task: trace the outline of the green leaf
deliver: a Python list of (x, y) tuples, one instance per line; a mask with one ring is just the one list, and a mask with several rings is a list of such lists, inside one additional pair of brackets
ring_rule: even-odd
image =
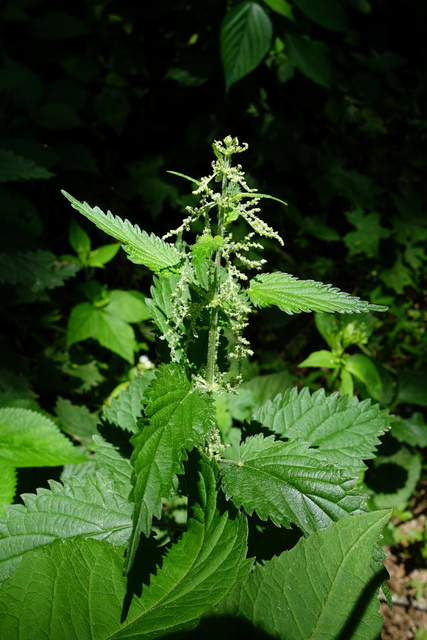
[(132, 364), (134, 363), (134, 354), (137, 347), (133, 328), (126, 322), (119, 317), (110, 313), (104, 308), (98, 308), (88, 301), (77, 305), (73, 308), (68, 322), (67, 331), (67, 342), (69, 346), (75, 343), (91, 338), (95, 339), (103, 346), (117, 354)]
[(17, 474), (16, 469), (13, 465), (2, 462), (0, 466), (0, 516), (5, 513), (3, 506), (11, 503), (15, 495), (17, 480)]
[(121, 246), (120, 243), (113, 243), (111, 244), (104, 245), (90, 252), (88, 260), (88, 266), (96, 268), (102, 267), (113, 259), (116, 255)]
[(399, 450), (390, 456), (378, 456), (374, 459), (372, 476), (366, 479), (366, 483), (371, 491), (372, 494), (371, 499), (374, 508), (379, 509), (398, 507), (407, 503), (414, 491), (415, 487), (420, 480), (423, 463), (423, 456), (419, 451), (411, 452), (407, 447), (403, 446)]
[(2, 464), (6, 463), (19, 467), (29, 467), (58, 466), (87, 461), (86, 456), (79, 452), (50, 419), (43, 415), (34, 411), (20, 408), (0, 408), (0, 460)]
[(95, 445), (96, 461), (100, 470), (109, 472), (117, 492), (124, 497), (128, 497), (132, 487), (131, 481), (132, 467), (129, 460), (123, 456), (113, 444), (104, 440), (101, 436), (95, 435), (93, 439)]
[(377, 593), (386, 571), (379, 565), (372, 575), (370, 563), (378, 537), (389, 519), (389, 512), (375, 512), (346, 518), (333, 524), (324, 531), (314, 534), (306, 539), (302, 538), (295, 547), (254, 570), (243, 583), (237, 586), (217, 608), (215, 613), (239, 619), (235, 627), (240, 628), (242, 618), (251, 622), (259, 632), (281, 640), (323, 640), (327, 639), (376, 640), (380, 637), (382, 624)]
[(33, 293), (37, 293), (46, 289), (51, 289), (63, 285), (65, 280), (75, 275), (79, 268), (78, 265), (70, 262), (59, 262), (57, 258), (50, 252), (41, 250), (36, 251), (20, 252), (13, 255), (4, 253), (0, 253), (0, 282), (16, 285), (22, 285), (29, 288)]
[(398, 381), (396, 398), (394, 404), (396, 405), (404, 403), (407, 404), (414, 404), (422, 406), (427, 406), (427, 369), (415, 371), (407, 370), (400, 370), (398, 374)]
[(270, 47), (272, 36), (272, 25), (268, 16), (259, 4), (252, 2), (243, 2), (232, 8), (226, 15), (221, 26), (220, 38), (221, 54), (225, 77), (227, 90), (235, 83), (253, 70), (260, 64)]
[(83, 124), (75, 109), (64, 101), (55, 100), (51, 100), (39, 107), (35, 113), (34, 120), (37, 125), (46, 129), (56, 131), (56, 130), (71, 129), (79, 127)]
[(342, 396), (348, 395), (346, 396), (352, 397), (354, 392), (354, 384), (353, 379), (350, 373), (345, 369), (341, 369), (341, 375), (340, 392)]
[(345, 361), (345, 369), (358, 380), (362, 382), (367, 388), (369, 395), (376, 400), (380, 402), (382, 395), (382, 382), (381, 377), (373, 361), (363, 354), (353, 354)]
[(81, 255), (85, 256), (90, 253), (91, 245), (91, 241), (89, 236), (77, 222), (73, 218), (70, 226), (69, 237), (69, 241), (71, 246), (78, 255), (83, 254)]
[(331, 349), (342, 353), (346, 348), (352, 344), (366, 344), (373, 331), (374, 325), (373, 315), (365, 313), (338, 315), (331, 315), (323, 313), (315, 313), (315, 321), (316, 327)]
[(68, 480), (63, 480), (63, 484), (53, 481), (49, 481), (50, 490), (41, 488), (37, 490), (37, 494), (23, 494), (24, 505), (15, 505), (7, 507), (7, 516), (0, 518), (0, 581), (7, 579), (16, 569), (25, 553), (50, 543), (57, 538), (63, 540), (82, 536), (102, 540), (106, 540), (115, 545), (124, 545), (128, 541), (132, 526), (132, 509), (126, 497), (118, 494), (110, 474), (97, 472), (95, 476), (87, 474), (83, 478), (75, 477)]
[(127, 117), (130, 112), (130, 106), (126, 95), (122, 89), (105, 87), (95, 96), (94, 103), (94, 110), (101, 120), (113, 128), (118, 135), (121, 132)]
[(126, 561), (126, 572), (130, 570), (138, 545), (141, 531), (147, 538), (150, 534), (153, 516), (160, 518), (162, 506), (161, 499), (169, 497), (176, 475), (183, 471), (182, 462), (187, 459), (187, 451), (203, 443), (209, 431), (214, 426), (215, 410), (212, 398), (193, 385), (188, 379), (182, 368), (174, 364), (160, 367), (150, 388), (146, 393), (148, 400), (145, 411), (147, 424), (142, 426), (142, 430), (132, 438), (134, 449), (131, 460), (134, 470), (132, 480), (134, 488), (132, 498), (135, 504), (134, 527), (129, 545)]
[(96, 415), (90, 413), (89, 409), (85, 406), (81, 406), (73, 405), (70, 400), (59, 397), (56, 403), (55, 410), (60, 422), (61, 429), (66, 433), (83, 445), (92, 445), (92, 436), (98, 433), (97, 428), (98, 419)]
[(151, 318), (145, 303), (145, 296), (139, 292), (131, 290), (127, 291), (119, 290), (113, 290), (109, 292), (109, 300), (107, 305), (105, 308), (106, 312), (116, 316), (129, 323), (137, 323)]
[(386, 311), (387, 307), (368, 303), (339, 290), (331, 285), (309, 280), (300, 280), (289, 274), (277, 272), (263, 274), (252, 279), (247, 293), (254, 304), (260, 308), (275, 305), (288, 314), (313, 311), (318, 311), (334, 313), (365, 313), (370, 310), (375, 311)]
[(363, 253), (369, 257), (377, 256), (378, 252), (378, 248), (381, 238), (386, 238), (390, 236), (390, 230), (383, 228), (380, 224), (380, 215), (377, 213), (364, 214), (363, 210), (360, 208), (354, 211), (346, 213), (346, 217), (351, 224), (356, 227), (357, 231), (351, 231), (344, 236), (343, 240), (349, 251), (349, 256), (351, 256)]
[(21, 156), (9, 150), (4, 149), (0, 149), (0, 183), (19, 181), (25, 180), (48, 179), (55, 175), (43, 167), (39, 166), (32, 160)]
[(297, 366), (302, 367), (318, 367), (335, 368), (340, 366), (340, 360), (336, 358), (332, 352), (325, 350), (320, 350), (312, 353), (303, 361)]
[(287, 0), (264, 0), (265, 4), (270, 7), (273, 11), (293, 21), (294, 20), (293, 15), (292, 7)]
[(339, 1), (333, 0), (324, 0), (320, 3), (316, 0), (294, 0), (295, 5), (311, 19), (327, 29), (338, 31), (345, 31), (347, 28), (347, 18), (345, 9), (342, 6)]
[(324, 43), (311, 40), (308, 36), (299, 36), (295, 34), (287, 33), (285, 37), (286, 51), (292, 64), (296, 67), (309, 78), (318, 84), (329, 89), (332, 79), (332, 68), (329, 59), (329, 50)]
[(410, 286), (416, 288), (413, 278), (413, 271), (403, 264), (402, 256), (400, 252), (392, 268), (390, 268), (380, 272), (380, 278), (386, 285), (388, 287), (392, 289), (398, 294), (403, 294), (405, 287)]
[(415, 447), (419, 447), (423, 448), (427, 447), (427, 425), (424, 421), (422, 414), (415, 412), (410, 418), (404, 419), (399, 416), (395, 416), (391, 431), (392, 436), (401, 442), (403, 442)]
[(141, 597), (127, 598), (135, 586), (122, 576), (123, 550), (104, 541), (83, 539), (56, 541), (42, 548), (26, 554), (14, 575), (2, 585), (0, 592), (0, 619), (5, 638), (28, 638), (32, 635), (41, 639), (56, 638), (63, 640), (105, 640), (109, 638), (134, 638), (152, 640), (195, 627), (204, 611), (211, 605), (215, 606), (233, 586), (247, 575), (250, 564), (245, 558), (247, 547), (247, 521), (242, 515), (216, 506), (216, 482), (211, 463), (203, 459), (200, 463), (198, 474), (194, 469), (190, 483), (192, 507), (187, 530), (161, 559), (161, 571), (154, 567), (151, 576), (147, 572), (146, 555), (153, 552), (151, 543), (147, 541), (142, 551), (142, 558), (134, 569), (139, 583), (144, 580)]
[(336, 393), (326, 396), (323, 389), (311, 394), (308, 387), (299, 392), (294, 387), (261, 407), (253, 416), (257, 421), (280, 436), (291, 439), (301, 439), (317, 449), (331, 464), (340, 466), (355, 475), (366, 468), (362, 461), (373, 458), (377, 447), (380, 442), (378, 438), (387, 431), (390, 425), (390, 419), (388, 411), (380, 409), (379, 405), (371, 403), (370, 399), (360, 402), (357, 398), (341, 397)]
[(106, 420), (122, 429), (135, 433), (138, 431), (137, 421), (141, 418), (143, 410), (143, 402), (145, 392), (153, 380), (154, 372), (148, 371), (141, 375), (137, 375), (129, 384), (127, 388), (122, 391), (117, 398), (112, 398), (110, 407), (104, 405), (103, 412), (103, 416)]
[(86, 203), (81, 203), (62, 190), (63, 195), (71, 202), (72, 206), (95, 224), (102, 230), (121, 242), (131, 261), (137, 264), (143, 264), (154, 272), (159, 273), (167, 271), (169, 276), (171, 272), (180, 273), (179, 264), (182, 260), (183, 256), (179, 254), (172, 244), (163, 241), (153, 234), (148, 235), (145, 231), (141, 231), (138, 225), (133, 225), (128, 221), (112, 215), (109, 211), (105, 215), (98, 207), (92, 208)]
[(239, 390), (248, 390), (254, 394), (254, 408), (257, 408), (261, 406), (269, 400), (271, 400), (280, 393), (284, 393), (293, 383), (293, 376), (286, 370), (276, 373), (259, 376), (257, 376), (248, 381), (243, 383), (239, 388)]
[(276, 441), (272, 435), (265, 439), (261, 433), (248, 438), (240, 447), (240, 456), (238, 461), (230, 460), (221, 460), (222, 483), (227, 499), (232, 499), (236, 506), (242, 506), (249, 515), (255, 511), (262, 520), (270, 519), (274, 524), (288, 527), (290, 523), (295, 523), (306, 534), (311, 534), (328, 526), (333, 522), (352, 513), (362, 512), (365, 499), (363, 495), (356, 490), (357, 478), (352, 477), (343, 470), (333, 465), (315, 449), (309, 449), (309, 444), (299, 440), (288, 442)]

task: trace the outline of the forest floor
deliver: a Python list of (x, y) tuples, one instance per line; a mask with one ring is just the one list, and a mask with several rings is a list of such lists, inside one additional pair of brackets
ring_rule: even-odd
[[(382, 636), (382, 640), (427, 640), (427, 564), (424, 560), (424, 567), (415, 566), (412, 555), (399, 553), (394, 549), (384, 547), (388, 557), (384, 562), (390, 576), (388, 583), (394, 602), (391, 612), (385, 602), (381, 602), (380, 612), (384, 617), (384, 624)], [(411, 528), (425, 528), (427, 515), (421, 515), (403, 525), (409, 532)]]

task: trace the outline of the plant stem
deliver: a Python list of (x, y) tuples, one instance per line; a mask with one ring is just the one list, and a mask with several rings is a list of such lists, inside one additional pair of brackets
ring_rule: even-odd
[[(214, 304), (210, 314), (206, 378), (206, 382), (209, 392), (213, 392), (215, 384), (215, 374), (217, 357), (219, 340), (219, 329), (218, 325), (219, 311), (217, 304), (217, 296), (219, 291), (220, 281), (220, 274), (222, 254), (222, 249), (220, 248), (215, 252), (213, 281), (212, 290), (212, 300)], [(224, 204), (218, 205), (218, 222), (217, 235), (224, 238), (225, 230), (225, 217)], [(221, 201), (223, 202), (226, 194), (227, 182), (226, 171), (223, 172), (222, 179), (222, 196)], [(229, 167), (230, 160), (228, 156), (224, 160), (224, 170)]]

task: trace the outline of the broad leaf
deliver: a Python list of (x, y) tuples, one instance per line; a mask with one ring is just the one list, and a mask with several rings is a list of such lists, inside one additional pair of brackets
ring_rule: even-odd
[(119, 243), (113, 243), (104, 245), (90, 252), (88, 259), (88, 265), (92, 267), (96, 267), (101, 268), (115, 257), (120, 248), (121, 244)]
[(292, 64), (296, 67), (309, 78), (318, 84), (329, 89), (332, 79), (332, 69), (329, 57), (329, 50), (323, 42), (313, 41), (307, 36), (301, 36), (294, 34), (287, 33), (285, 37), (286, 52)]
[(400, 441), (411, 445), (411, 446), (424, 448), (427, 447), (427, 426), (421, 413), (415, 412), (409, 418), (404, 419), (396, 415), (393, 423), (391, 433), (393, 437)]
[(294, 0), (294, 4), (311, 19), (327, 29), (338, 31), (346, 31), (347, 25), (346, 12), (338, 0), (324, 0), (320, 3), (316, 0)]
[(131, 481), (132, 467), (129, 460), (123, 456), (114, 445), (97, 435), (93, 437), (95, 445), (96, 459), (99, 469), (109, 471), (114, 484), (115, 489), (117, 493), (124, 497), (128, 497), (132, 487)]
[(367, 388), (369, 395), (376, 400), (380, 402), (382, 395), (382, 383), (380, 374), (373, 361), (363, 354), (358, 353), (350, 356), (345, 363), (345, 369), (358, 380), (364, 384)]
[(95, 414), (91, 414), (88, 408), (84, 405), (82, 406), (74, 405), (67, 399), (59, 397), (55, 406), (55, 410), (60, 422), (61, 429), (66, 433), (83, 445), (92, 445), (92, 436), (98, 433), (97, 429), (98, 419)]
[(335, 368), (340, 366), (340, 359), (335, 356), (331, 351), (323, 350), (313, 352), (303, 361), (297, 366), (302, 367), (318, 367)]
[(72, 206), (95, 224), (102, 230), (121, 242), (131, 261), (137, 264), (143, 264), (156, 273), (166, 272), (180, 272), (179, 265), (183, 258), (170, 243), (165, 242), (153, 234), (149, 235), (136, 225), (132, 225), (128, 220), (123, 221), (120, 217), (114, 216), (111, 212), (103, 213), (99, 207), (92, 208), (86, 203), (81, 203), (63, 190), (63, 195), (71, 202)]
[(254, 419), (280, 436), (291, 439), (302, 439), (320, 451), (332, 464), (337, 465), (355, 474), (366, 468), (362, 461), (373, 458), (377, 447), (380, 442), (378, 438), (390, 427), (390, 416), (386, 410), (381, 410), (379, 404), (372, 404), (369, 399), (361, 402), (355, 397), (340, 397), (337, 392), (326, 397), (323, 389), (311, 394), (308, 387), (299, 392), (295, 387), (265, 404), (254, 415)]
[(68, 346), (92, 338), (97, 340), (101, 345), (119, 355), (132, 364), (134, 363), (134, 354), (137, 348), (134, 331), (132, 327), (120, 317), (108, 312), (106, 309), (98, 307), (89, 302), (83, 302), (73, 307), (72, 311), (69, 318), (67, 329), (67, 340)]
[(156, 377), (147, 393), (148, 401), (145, 412), (147, 422), (132, 440), (135, 448), (131, 459), (134, 469), (132, 480), (134, 487), (132, 498), (135, 503), (134, 527), (129, 545), (125, 569), (129, 571), (136, 553), (141, 532), (148, 537), (151, 531), (153, 516), (160, 518), (162, 506), (161, 499), (169, 497), (176, 475), (183, 471), (182, 463), (187, 457), (187, 451), (203, 443), (209, 431), (214, 426), (215, 410), (213, 400), (190, 382), (185, 373), (178, 365), (163, 365), (157, 373)]
[(129, 384), (127, 388), (122, 391), (117, 398), (112, 398), (110, 406), (104, 406), (103, 411), (103, 415), (107, 421), (125, 430), (135, 433), (138, 431), (137, 422), (142, 415), (142, 403), (145, 391), (153, 380), (154, 372), (149, 371), (141, 375), (137, 375)]
[(243, 2), (234, 7), (227, 13), (221, 26), (220, 42), (221, 48), (221, 57), (224, 69), (227, 90), (235, 83), (249, 73), (260, 64), (270, 47), (272, 35), (272, 25), (268, 16), (260, 5), (254, 2)]
[(150, 315), (145, 304), (145, 298), (139, 291), (133, 291), (113, 290), (109, 292), (109, 298), (108, 303), (106, 306), (106, 312), (116, 316), (129, 323), (137, 323), (149, 319)]
[(82, 478), (75, 477), (64, 481), (63, 485), (53, 481), (49, 482), (50, 490), (39, 488), (36, 494), (23, 494), (24, 505), (7, 506), (7, 517), (0, 517), (0, 581), (5, 580), (15, 571), (25, 553), (50, 543), (56, 539), (67, 539), (79, 536), (90, 537), (100, 540), (107, 540), (116, 545), (125, 545), (130, 536), (132, 525), (132, 508), (127, 499), (116, 492), (114, 484), (109, 474), (97, 472), (96, 476), (87, 475)]
[(278, 272), (260, 275), (251, 280), (249, 288), (247, 292), (252, 302), (260, 308), (276, 305), (283, 311), (289, 314), (312, 311), (348, 313), (365, 313), (370, 310), (375, 311), (386, 311), (387, 307), (368, 303), (339, 290), (331, 285), (309, 280), (301, 280), (289, 274)]
[(265, 4), (267, 4), (272, 10), (289, 19), (293, 21), (294, 20), (293, 16), (293, 12), (291, 4), (286, 0), (264, 0)]
[(21, 156), (10, 150), (0, 149), (0, 183), (18, 181), (40, 179), (49, 179), (55, 175), (43, 167), (39, 166), (32, 160)]
[[(211, 463), (204, 459), (200, 463), (199, 472), (192, 472), (190, 501), (192, 508), (187, 530), (162, 558), (162, 568), (148, 576), (143, 548), (140, 563), (134, 568), (138, 584), (144, 578), (141, 597), (130, 597), (132, 586), (122, 575), (123, 550), (104, 541), (81, 539), (55, 542), (41, 549), (26, 554), (14, 575), (0, 588), (0, 624), (6, 638), (27, 638), (33, 635), (41, 639), (57, 638), (63, 640), (98, 640), (133, 638), (150, 640), (195, 627), (204, 611), (211, 605), (215, 606), (236, 583), (246, 577), (250, 564), (245, 558), (247, 547), (247, 521), (242, 515), (217, 506), (216, 482)], [(146, 541), (147, 553), (152, 553), (152, 545)]]
[(237, 506), (241, 505), (249, 515), (255, 510), (262, 520), (272, 519), (273, 524), (287, 526), (293, 521), (306, 535), (325, 528), (330, 524), (351, 513), (362, 512), (364, 497), (354, 489), (358, 479), (352, 477), (343, 470), (332, 465), (314, 449), (309, 449), (308, 444), (301, 441), (285, 442), (275, 440), (272, 436), (265, 438), (260, 434), (248, 438), (240, 447), (240, 457), (238, 461), (230, 460), (221, 460), (220, 465), (224, 490), (228, 499), (232, 499)]
[(87, 461), (86, 457), (75, 448), (69, 440), (61, 433), (56, 425), (46, 416), (31, 410), (19, 408), (0, 408), (0, 464), (7, 463), (19, 467), (58, 466)]
[(318, 640), (346, 638), (353, 640), (376, 640), (380, 637), (382, 624), (377, 593), (386, 571), (378, 564), (375, 573), (371, 572), (370, 562), (377, 540), (389, 517), (389, 512), (375, 512), (346, 518), (332, 525), (326, 530), (299, 541), (295, 547), (257, 568), (220, 603), (215, 612), (220, 615), (237, 617), (236, 631), (244, 619), (251, 622), (258, 630), (281, 640)]
[(32, 292), (36, 293), (48, 289), (63, 285), (65, 280), (75, 275), (79, 268), (76, 263), (68, 262), (58, 263), (58, 259), (51, 253), (47, 251), (38, 250), (36, 251), (20, 252), (15, 254), (0, 253), (0, 283), (6, 283), (16, 285), (22, 285), (29, 288)]

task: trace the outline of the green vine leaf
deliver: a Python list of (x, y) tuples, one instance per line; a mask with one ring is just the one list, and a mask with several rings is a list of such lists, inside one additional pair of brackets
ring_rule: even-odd
[(69, 200), (74, 208), (94, 223), (99, 228), (121, 242), (131, 261), (137, 264), (143, 264), (151, 270), (158, 274), (167, 275), (180, 272), (180, 264), (183, 258), (170, 243), (165, 242), (153, 234), (149, 235), (136, 225), (132, 225), (128, 220), (123, 220), (109, 212), (105, 213), (98, 207), (91, 208), (87, 203), (81, 203), (66, 192), (62, 191), (63, 195)]
[[(103, 541), (79, 538), (74, 540), (56, 541), (42, 548), (26, 554), (14, 575), (1, 586), (0, 593), (0, 619), (3, 632), (7, 638), (30, 637), (36, 629), (43, 633), (40, 637), (67, 640), (103, 640), (134, 637), (143, 640), (153, 640), (177, 632), (194, 628), (208, 606), (217, 604), (235, 584), (245, 578), (252, 563), (245, 559), (247, 548), (247, 522), (243, 515), (217, 506), (217, 495), (214, 463), (204, 458), (192, 462), (189, 472), (190, 502), (192, 506), (187, 530), (162, 558), (162, 568), (148, 577), (143, 558), (135, 568), (135, 576), (146, 575), (141, 597), (132, 597), (124, 616), (123, 604), (127, 602), (129, 593), (128, 580), (122, 576), (123, 550)], [(151, 552), (150, 542), (145, 542)]]
[(277, 272), (259, 275), (252, 279), (247, 293), (253, 304), (261, 308), (276, 305), (287, 314), (315, 311), (335, 313), (365, 313), (369, 311), (386, 311), (388, 307), (372, 304), (350, 295), (329, 284), (325, 284), (311, 280), (301, 280), (289, 274)]
[(50, 490), (39, 488), (36, 494), (23, 494), (24, 505), (15, 505), (6, 507), (7, 517), (0, 517), (0, 581), (7, 579), (16, 569), (25, 553), (51, 543), (55, 539), (64, 540), (81, 536), (104, 540), (116, 545), (122, 545), (127, 542), (132, 528), (132, 509), (126, 496), (122, 496), (116, 492), (114, 483), (109, 474), (97, 472), (96, 476), (86, 475), (82, 478), (76, 477), (64, 481), (63, 485), (54, 481), (49, 482)]
[(228, 499), (232, 498), (236, 506), (242, 506), (250, 516), (254, 510), (262, 520), (270, 519), (274, 524), (288, 527), (292, 521), (307, 535), (325, 528), (332, 523), (350, 514), (363, 512), (364, 496), (356, 491), (357, 478), (352, 477), (342, 469), (333, 466), (314, 449), (310, 449), (307, 443), (300, 441), (283, 442), (275, 440), (273, 436), (265, 438), (261, 433), (248, 438), (240, 447), (239, 461), (221, 460), (220, 465), (224, 490)]
[(183, 471), (182, 463), (187, 457), (187, 452), (195, 446), (201, 446), (214, 425), (215, 409), (212, 398), (193, 385), (188, 379), (183, 369), (175, 364), (161, 366), (150, 388), (146, 393), (148, 401), (145, 411), (146, 424), (141, 423), (141, 431), (132, 438), (134, 449), (131, 460), (134, 470), (132, 481), (134, 488), (131, 496), (135, 504), (133, 531), (129, 543), (125, 571), (129, 572), (133, 562), (138, 545), (141, 531), (147, 538), (150, 534), (153, 516), (160, 518), (162, 506), (161, 499), (169, 496), (177, 474)]
[(259, 423), (283, 437), (291, 439), (301, 439), (317, 449), (331, 464), (340, 466), (355, 475), (367, 468), (361, 461), (374, 458), (377, 447), (380, 443), (379, 436), (384, 434), (390, 427), (391, 419), (387, 410), (382, 410), (378, 404), (372, 404), (370, 398), (361, 402), (355, 397), (341, 396), (337, 393), (326, 396), (323, 388), (311, 394), (307, 387), (299, 391), (295, 387), (265, 404), (255, 412), (254, 417)]
[(221, 602), (215, 611), (216, 615), (235, 617), (240, 625), (242, 618), (251, 622), (258, 630), (281, 640), (323, 640), (327, 638), (350, 638), (354, 640), (376, 640), (380, 637), (382, 625), (377, 593), (386, 573), (381, 563), (375, 564), (375, 572), (371, 571), (370, 559), (375, 553), (374, 548), (380, 534), (389, 519), (389, 512), (378, 511), (340, 520), (323, 531), (301, 540), (295, 547), (257, 568)]

